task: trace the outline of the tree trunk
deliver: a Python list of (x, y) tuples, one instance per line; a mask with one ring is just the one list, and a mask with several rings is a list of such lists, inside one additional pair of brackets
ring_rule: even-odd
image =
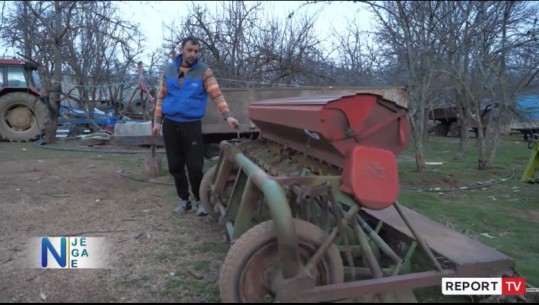
[(468, 149), (469, 145), (469, 133), (470, 121), (465, 108), (466, 102), (465, 97), (459, 94), (457, 96), (457, 102), (456, 107), (459, 118), (461, 125), (460, 130), (459, 153), (465, 154)]
[[(499, 138), (501, 127), (500, 129), (501, 121), (501, 114), (506, 112), (507, 108), (506, 106), (509, 102), (506, 93), (502, 94), (502, 101), (498, 108), (494, 107), (494, 105), (488, 118), (487, 133), (491, 139), (492, 147), (491, 145), (487, 160), (489, 164), (493, 164), (496, 154)], [(506, 62), (507, 24), (512, 6), (515, 4), (507, 2), (505, 6), (503, 18), (502, 35), (501, 61), (500, 68), (500, 74), (501, 81), (504, 85), (507, 84), (505, 77), (506, 75)]]
[(497, 110), (495, 107), (491, 112), (491, 116), (489, 119), (489, 127), (487, 130), (487, 134), (489, 134), (489, 138), (491, 139), (491, 143), (490, 150), (488, 153), (488, 164), (493, 164), (495, 159), (496, 154), (499, 141), (499, 138), (501, 130), (501, 125), (502, 113), (505, 113), (507, 111), (505, 102), (504, 100)]
[(429, 111), (429, 109), (425, 109), (424, 111), (423, 126), (423, 143), (427, 143), (429, 138), (429, 125), (428, 127), (429, 121), (428, 117)]
[[(24, 41), (24, 54), (26, 59), (34, 59), (32, 55), (32, 46), (30, 42), (32, 37), (28, 27), (24, 27), (23, 31)], [(23, 12), (24, 10), (23, 16), (28, 19), (33, 18), (30, 13), (29, 10), (28, 6), (30, 5), (29, 2), (25, 1), (23, 3)]]
[[(423, 132), (423, 120), (420, 118), (423, 118), (423, 114), (419, 114), (416, 116), (410, 116), (410, 120), (412, 124), (412, 135), (415, 141), (416, 168), (418, 172), (422, 172), (425, 167), (424, 149)], [(418, 111), (421, 111), (422, 108), (418, 108)], [(419, 120), (416, 119), (419, 118)]]
[(422, 135), (417, 133), (418, 132), (414, 131), (415, 144), (416, 164), (416, 168), (418, 172), (422, 172), (424, 170), (425, 166), (425, 160), (423, 150), (424, 152), (424, 145)]
[(485, 160), (479, 159), (478, 165), (478, 169), (481, 170), (486, 170), (488, 167), (488, 160)]
[(58, 109), (61, 101), (62, 85), (61, 86), (62, 78), (62, 62), (61, 45), (62, 23), (62, 3), (58, 1), (54, 2), (55, 10), (55, 24), (54, 28), (56, 32), (54, 33), (55, 37), (53, 46), (54, 58), (54, 65), (53, 82), (51, 88), (50, 98), (48, 101), (51, 115), (51, 119), (50, 123), (47, 127), (45, 134), (45, 143), (56, 143), (56, 137)]
[(483, 125), (480, 121), (478, 129), (478, 150), (479, 154), (478, 159), (478, 169), (481, 170), (485, 170), (488, 168), (489, 164), (488, 156), (487, 152), (486, 139), (485, 139), (487, 135), (484, 133), (483, 129)]
[(470, 138), (469, 129), (469, 124), (467, 120), (462, 122), (461, 130), (460, 134), (459, 151), (460, 153), (465, 154), (469, 147), (469, 136)]

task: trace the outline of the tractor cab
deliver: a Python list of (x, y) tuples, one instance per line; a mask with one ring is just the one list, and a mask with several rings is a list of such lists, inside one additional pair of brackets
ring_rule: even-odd
[(1, 73), (0, 82), (0, 87), (2, 91), (7, 88), (32, 88), (37, 89), (39, 82), (37, 71), (38, 66), (34, 63), (29, 62), (25, 62), (17, 59), (0, 59), (0, 69)]

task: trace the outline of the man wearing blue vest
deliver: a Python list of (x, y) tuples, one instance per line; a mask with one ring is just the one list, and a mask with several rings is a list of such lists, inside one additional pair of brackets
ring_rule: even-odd
[[(182, 214), (192, 209), (188, 187), (190, 183), (192, 193), (196, 200), (196, 214), (200, 216), (208, 215), (200, 202), (199, 188), (203, 175), (204, 152), (202, 140), (202, 132), (201, 121), (205, 113), (208, 96), (212, 98), (223, 118), (232, 129), (238, 127), (238, 120), (230, 116), (229, 108), (212, 71), (207, 65), (199, 61), (200, 43), (195, 37), (189, 36), (182, 41), (180, 50), (181, 54), (175, 57), (172, 62), (165, 65), (156, 104), (152, 134), (156, 137), (162, 129), (169, 171), (174, 178), (176, 190), (180, 201), (174, 212)], [(189, 183), (186, 176), (185, 167), (189, 178)]]

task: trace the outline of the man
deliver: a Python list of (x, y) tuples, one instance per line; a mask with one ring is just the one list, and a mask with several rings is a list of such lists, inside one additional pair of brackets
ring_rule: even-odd
[[(195, 37), (187, 37), (182, 41), (180, 50), (181, 54), (165, 65), (161, 81), (161, 87), (157, 98), (152, 135), (157, 136), (162, 129), (168, 164), (169, 173), (174, 177), (176, 190), (180, 201), (174, 212), (182, 214), (192, 209), (188, 186), (191, 185), (191, 190), (196, 200), (196, 211), (198, 216), (208, 215), (200, 202), (199, 188), (203, 175), (204, 153), (202, 135), (201, 121), (205, 113), (208, 95), (214, 101), (218, 110), (231, 128), (235, 128), (239, 125), (237, 120), (230, 116), (230, 111), (211, 69), (205, 64), (199, 61), (200, 42)], [(185, 165), (189, 179), (189, 184), (186, 176)]]

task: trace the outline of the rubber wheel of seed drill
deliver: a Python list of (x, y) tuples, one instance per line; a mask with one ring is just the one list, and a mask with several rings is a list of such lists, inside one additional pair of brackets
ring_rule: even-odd
[(44, 102), (37, 97), (31, 94), (23, 92), (12, 92), (0, 97), (0, 137), (10, 141), (31, 141), (37, 139), (45, 130), (49, 122), (49, 112), (47, 107)]
[(204, 153), (206, 158), (212, 158), (216, 157), (220, 155), (221, 149), (220, 145), (217, 143), (208, 143), (204, 144)]
[[(220, 215), (220, 211), (215, 211), (215, 204), (211, 200), (211, 186), (216, 170), (216, 164), (207, 170), (204, 175), (201, 181), (200, 188), (200, 200), (204, 208), (213, 219), (219, 220)], [(235, 180), (234, 176), (230, 176), (228, 181), (225, 187), (225, 193), (231, 190), (234, 184), (234, 180)]]
[[(221, 302), (226, 303), (256, 303), (269, 302), (275, 297), (275, 293), (271, 291), (270, 286), (266, 278), (268, 272), (278, 266), (279, 258), (279, 252), (275, 228), (273, 220), (268, 220), (257, 225), (246, 232), (236, 241), (228, 252), (221, 269), (219, 283)], [(333, 243), (319, 261), (314, 274), (317, 286), (342, 283), (344, 279), (343, 263), (337, 246)], [(318, 226), (302, 220), (294, 219), (294, 224), (299, 243), (299, 250), (301, 262), (305, 265), (328, 236)]]

